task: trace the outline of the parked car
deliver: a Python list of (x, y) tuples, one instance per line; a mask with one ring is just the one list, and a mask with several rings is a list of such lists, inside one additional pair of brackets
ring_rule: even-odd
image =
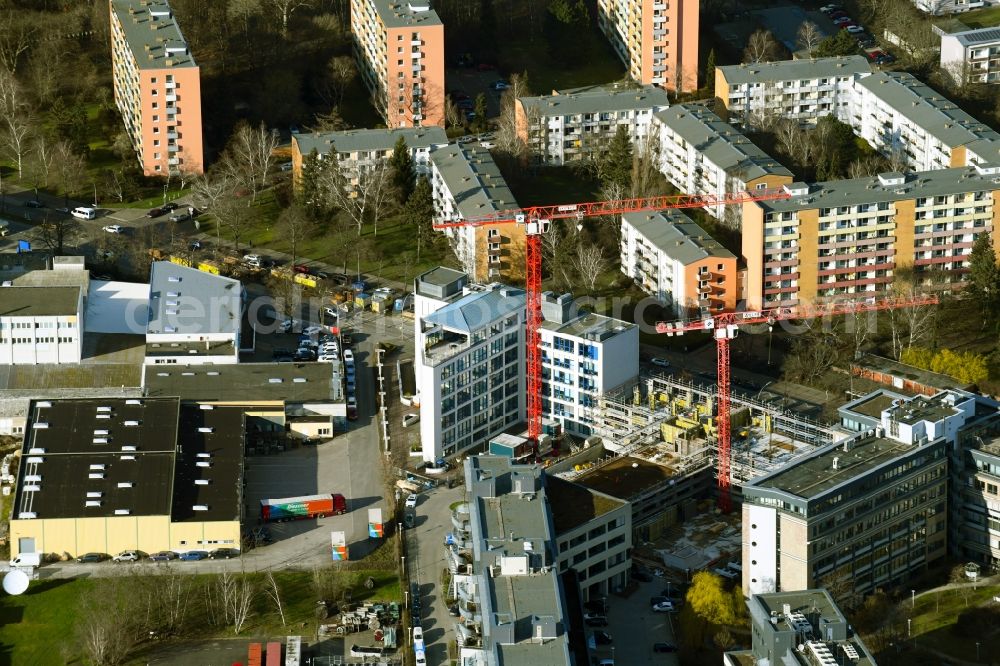
[(113, 563), (130, 562), (136, 562), (142, 558), (137, 551), (123, 551), (112, 558)]
[(279, 325), (279, 331), (283, 333), (288, 333), (292, 331), (291, 330), (302, 323), (297, 320), (289, 318), (282, 321)]
[(653, 644), (653, 651), (656, 653), (671, 653), (677, 651), (676, 645), (669, 643), (662, 642), (658, 642)]
[(243, 256), (242, 261), (245, 265), (256, 268), (260, 268), (263, 264), (261, 256), (257, 254), (247, 254)]
[(349, 349), (344, 349), (343, 355), (345, 363), (353, 364), (354, 360), (353, 352)]
[(106, 225), (103, 227), (103, 231), (108, 233), (117, 234), (122, 234), (123, 229), (120, 225), (114, 224), (112, 225)]
[(191, 219), (191, 215), (186, 212), (179, 212), (172, 215), (168, 218), (170, 222), (177, 223), (187, 221)]
[(295, 264), (292, 268), (294, 273), (305, 274), (310, 274), (310, 269), (307, 265), (303, 264)]
[(77, 207), (69, 211), (72, 217), (84, 220), (92, 220), (97, 218), (97, 211), (95, 208), (82, 206), (83, 207)]
[(416, 494), (410, 494), (405, 501), (405, 509), (415, 509), (417, 505), (418, 497)]
[(650, 598), (650, 605), (653, 606), (657, 605), (657, 604), (670, 601), (668, 597), (664, 596), (655, 596)]
[(832, 19), (834, 24), (840, 26), (847, 24), (853, 24), (853, 20), (845, 14)]
[(107, 559), (107, 555), (101, 553), (91, 552), (80, 556), (76, 558), (78, 563), (94, 563), (101, 562)]
[(820, 8), (820, 11), (825, 14), (829, 14), (834, 11), (840, 9), (839, 5), (833, 4), (829, 4)]
[(317, 360), (318, 356), (315, 350), (305, 347), (300, 347), (295, 353), (293, 357), (295, 361), (305, 362), (309, 362)]
[(592, 635), (594, 638), (594, 642), (598, 645), (613, 645), (613, 637), (609, 633), (602, 631), (595, 631)]
[(286, 172), (291, 171), (293, 167), (293, 163), (290, 161), (279, 164), (279, 171)]
[(177, 558), (177, 554), (171, 551), (160, 551), (149, 556), (149, 561), (160, 562), (165, 562), (173, 560)]
[(211, 551), (209, 554), (209, 559), (229, 559), (241, 556), (240, 555), (240, 550), (233, 548), (219, 548)]
[(458, 603), (449, 606), (448, 611), (449, 615), (453, 617), (457, 617), (460, 615)]
[(895, 58), (892, 54), (885, 53), (876, 59), (876, 64), (880, 65), (887, 64), (891, 64), (895, 62)]
[(650, 361), (651, 364), (661, 367), (666, 368), (670, 367), (670, 363), (666, 359), (659, 357), (653, 357)]
[(203, 245), (201, 241), (197, 239), (196, 239), (190, 243), (190, 249), (193, 250), (198, 250), (202, 249)]
[(165, 207), (157, 207), (148, 211), (145, 216), (148, 218), (156, 218), (161, 216), (168, 212)]
[(608, 623), (607, 619), (604, 615), (586, 614), (584, 616), (585, 624), (590, 627), (607, 627)]
[(183, 561), (199, 561), (208, 558), (209, 554), (204, 551), (190, 551), (180, 554), (179, 559)]
[(856, 25), (849, 25), (845, 28), (848, 32), (854, 35), (862, 34), (865, 32), (864, 28)]
[(509, 85), (505, 81), (501, 80), (496, 80), (491, 86), (492, 89), (496, 91), (500, 91), (508, 89)]
[(672, 613), (676, 611), (675, 607), (672, 602), (666, 601), (661, 602), (653, 605), (651, 608), (653, 612), (668, 612)]
[(178, 204), (174, 202), (168, 202), (162, 206), (162, 210), (166, 212), (172, 212), (178, 208)]

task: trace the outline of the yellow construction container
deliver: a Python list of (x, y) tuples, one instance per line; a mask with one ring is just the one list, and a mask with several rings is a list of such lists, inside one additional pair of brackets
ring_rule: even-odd
[(215, 275), (220, 275), (220, 269), (218, 265), (214, 262), (209, 260), (198, 262), (197, 269)]
[(168, 258), (170, 262), (179, 265), (187, 267), (192, 267), (192, 262), (188, 259), (180, 256), (172, 255)]

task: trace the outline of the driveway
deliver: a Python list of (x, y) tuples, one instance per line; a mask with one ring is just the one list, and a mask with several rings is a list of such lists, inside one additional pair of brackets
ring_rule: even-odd
[(415, 527), (407, 531), (407, 565), (411, 580), (419, 584), (422, 597), (422, 612), (421, 625), (423, 629), (429, 666), (442, 666), (448, 663), (448, 645), (454, 638), (454, 618), (448, 615), (445, 599), (449, 593), (441, 587), (442, 571), (446, 566), (444, 556), (444, 539), (446, 534), (452, 530), (449, 505), (464, 499), (465, 491), (464, 485), (453, 489), (442, 487), (421, 494), (417, 506), (417, 518)]
[(627, 597), (612, 594), (608, 599), (608, 627), (603, 629), (614, 638), (613, 649), (602, 647), (596, 654), (603, 656), (613, 656), (617, 663), (638, 666), (649, 664), (677, 666), (678, 662), (676, 653), (659, 654), (652, 651), (653, 644), (657, 642), (677, 643), (674, 632), (676, 616), (666, 613), (654, 613), (650, 608), (649, 600), (662, 592), (667, 583), (664, 579), (658, 578), (649, 583), (638, 583), (638, 588)]

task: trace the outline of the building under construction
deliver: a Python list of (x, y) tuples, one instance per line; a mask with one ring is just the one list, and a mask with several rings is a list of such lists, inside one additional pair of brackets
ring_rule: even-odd
[[(561, 472), (561, 476), (632, 503), (634, 539), (638, 543), (656, 540), (667, 529), (698, 514), (698, 500), (713, 496), (717, 485), (716, 387), (666, 375), (646, 376), (631, 388), (602, 396), (595, 430), (601, 441), (600, 453)], [(738, 501), (742, 483), (778, 468), (799, 455), (848, 436), (844, 432), (764, 401), (733, 395), (731, 424), (733, 429), (731, 482)]]

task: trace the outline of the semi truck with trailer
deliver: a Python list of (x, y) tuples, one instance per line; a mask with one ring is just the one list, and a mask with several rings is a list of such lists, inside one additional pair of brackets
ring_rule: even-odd
[(315, 518), (347, 513), (347, 506), (345, 497), (339, 494), (321, 494), (306, 496), (261, 500), (261, 518), (263, 522), (271, 522)]

